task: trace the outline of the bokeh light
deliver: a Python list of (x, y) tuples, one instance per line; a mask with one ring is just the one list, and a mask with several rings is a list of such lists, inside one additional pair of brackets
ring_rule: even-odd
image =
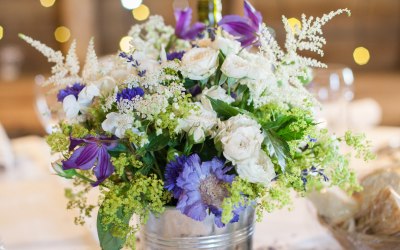
[(353, 55), (354, 61), (359, 65), (364, 65), (368, 63), (370, 59), (370, 53), (368, 49), (364, 47), (358, 47), (354, 50)]
[(0, 40), (3, 38), (4, 30), (2, 26), (0, 24)]
[(53, 6), (56, 0), (40, 0), (40, 2), (43, 7), (48, 7), (46, 8)]
[(63, 43), (67, 42), (70, 38), (71, 34), (70, 30), (66, 27), (64, 26), (60, 26), (55, 30), (54, 35), (57, 42)]
[(123, 37), (122, 37), (119, 44), (120, 48), (123, 52), (129, 52), (131, 48), (132, 44), (131, 46), (130, 42), (132, 39), (133, 38), (129, 36), (125, 36)]
[(121, 0), (121, 3), (124, 8), (131, 10), (137, 8), (142, 4), (142, 0)]
[(148, 7), (146, 5), (142, 4), (137, 8), (132, 10), (133, 17), (137, 20), (140, 21), (146, 20), (149, 16), (150, 15), (150, 11)]
[[(289, 17), (288, 22), (291, 28), (293, 33), (296, 33), (296, 30), (299, 29), (300, 31), (302, 27), (301, 22), (299, 19), (295, 18), (290, 18)], [(297, 28), (296, 27), (297, 25)]]

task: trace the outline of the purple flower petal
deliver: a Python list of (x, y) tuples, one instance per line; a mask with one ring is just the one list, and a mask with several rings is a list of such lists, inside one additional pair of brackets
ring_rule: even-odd
[(192, 18), (192, 10), (191, 8), (188, 8), (184, 9), (178, 9), (174, 10), (174, 13), (176, 21), (175, 34), (179, 37), (183, 32), (189, 28)]
[(107, 151), (106, 147), (102, 146), (99, 151), (98, 161), (96, 166), (93, 170), (97, 180), (96, 182), (92, 184), (92, 186), (96, 186), (98, 185), (110, 176), (111, 176), (115, 169), (110, 160), (110, 156)]
[(63, 169), (66, 170), (74, 168), (75, 169), (87, 170), (93, 167), (96, 161), (98, 146), (94, 144), (90, 144), (79, 148), (73, 152), (73, 153), (69, 159), (65, 161), (63, 161)]
[(191, 28), (190, 25), (192, 18), (192, 10), (191, 8), (187, 8), (183, 10), (179, 9), (174, 10), (175, 19), (176, 19), (175, 35), (179, 38), (187, 40), (192, 40), (196, 38), (206, 27), (205, 24), (199, 23), (195, 23)]
[(244, 13), (247, 18), (252, 22), (253, 27), (257, 30), (259, 30), (260, 25), (262, 22), (262, 16), (260, 12), (256, 11), (254, 7), (247, 1), (244, 1)]
[(252, 36), (257, 30), (254, 29), (254, 28), (250, 23), (248, 19), (235, 15), (228, 15), (223, 17), (219, 23), (219, 27), (220, 26), (225, 30), (231, 34), (235, 36)]
[(202, 23), (198, 22), (196, 22), (192, 27), (187, 29), (186, 31), (182, 33), (182, 36), (187, 39), (191, 40), (195, 39), (198, 35), (200, 33), (206, 28), (206, 25)]

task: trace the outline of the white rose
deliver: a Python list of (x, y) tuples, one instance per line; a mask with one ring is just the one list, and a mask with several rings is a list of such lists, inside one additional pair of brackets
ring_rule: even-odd
[(249, 73), (250, 67), (249, 62), (238, 56), (233, 54), (229, 54), (231, 55), (228, 55), (224, 61), (224, 62), (221, 67), (221, 71), (227, 76), (229, 77), (238, 79), (246, 77)]
[[(260, 151), (262, 142), (264, 138), (261, 132), (259, 124), (244, 116), (240, 116), (234, 119), (238, 121), (238, 124), (228, 124), (232, 122), (232, 118), (228, 120), (226, 125), (220, 133), (217, 140), (220, 140), (222, 147), (224, 156), (229, 160), (235, 165), (240, 163), (243, 164), (254, 159), (258, 157), (258, 152)], [(243, 119), (243, 121), (239, 120)]]
[(274, 170), (274, 166), (271, 160), (265, 152), (261, 150), (258, 155), (258, 158), (254, 158), (254, 160), (243, 163), (239, 163), (236, 167), (238, 173), (241, 178), (253, 183), (260, 183), (266, 186), (277, 176)]
[(217, 35), (215, 39), (211, 45), (211, 47), (217, 50), (221, 50), (224, 55), (237, 54), (241, 49), (241, 44), (233, 38), (228, 38)]
[(109, 132), (115, 135), (120, 138), (124, 137), (126, 131), (133, 128), (133, 124), (134, 120), (132, 116), (127, 114), (122, 114), (114, 112), (107, 114), (106, 118), (107, 119), (103, 121), (102, 125), (102, 129), (107, 132)]
[(193, 48), (185, 53), (181, 61), (182, 65), (182, 74), (190, 79), (195, 80), (203, 80), (209, 78), (216, 70), (218, 66), (218, 51), (210, 48)]
[(212, 111), (205, 109), (201, 103), (196, 103), (196, 104), (199, 108), (199, 110), (193, 111), (189, 116), (184, 119), (179, 119), (178, 122), (178, 126), (175, 131), (179, 133), (182, 129), (183, 131), (188, 132), (193, 128), (199, 128), (203, 130), (206, 135), (211, 135), (218, 121), (217, 114), (213, 111)]
[(212, 110), (213, 110), (209, 99), (207, 97), (213, 98), (214, 99), (223, 101), (229, 104), (235, 101), (232, 97), (226, 94), (226, 90), (222, 88), (219, 86), (213, 86), (210, 88), (205, 88), (202, 92), (201, 96), (200, 97), (201, 103), (203, 104), (204, 108), (211, 111)]

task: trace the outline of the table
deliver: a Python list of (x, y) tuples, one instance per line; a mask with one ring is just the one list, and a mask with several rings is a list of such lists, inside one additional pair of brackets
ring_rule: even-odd
[[(100, 249), (95, 234), (95, 220), (90, 220), (86, 226), (75, 226), (73, 222), (74, 212), (66, 210), (66, 201), (64, 194), (65, 181), (50, 173), (50, 155), (48, 147), (42, 138), (34, 136), (29, 136), (12, 140), (12, 144), (17, 160), (17, 167), (9, 173), (0, 173), (0, 250), (3, 243), (5, 249), (18, 250), (85, 250)], [(286, 209), (265, 215), (263, 221), (257, 225), (254, 238), (256, 250), (269, 249), (265, 246), (275, 249), (306, 250), (313, 249), (340, 250), (340, 246), (324, 227), (317, 222), (315, 208), (305, 199), (294, 197), (294, 203), (292, 212)], [(379, 127), (365, 131), (373, 141), (376, 147), (381, 147), (386, 143), (395, 140), (400, 141), (400, 128), (392, 127)], [(362, 176), (376, 167), (378, 162), (366, 164), (356, 161), (353, 165)]]

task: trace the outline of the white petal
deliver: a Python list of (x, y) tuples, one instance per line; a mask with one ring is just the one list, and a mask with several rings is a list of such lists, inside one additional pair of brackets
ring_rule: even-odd
[(65, 97), (63, 101), (63, 108), (67, 118), (70, 119), (71, 119), (77, 116), (80, 110), (80, 106), (76, 99), (74, 95), (69, 95)]
[(78, 98), (79, 103), (84, 106), (89, 106), (95, 96), (100, 96), (100, 91), (97, 86), (93, 85), (88, 85), (79, 93)]

